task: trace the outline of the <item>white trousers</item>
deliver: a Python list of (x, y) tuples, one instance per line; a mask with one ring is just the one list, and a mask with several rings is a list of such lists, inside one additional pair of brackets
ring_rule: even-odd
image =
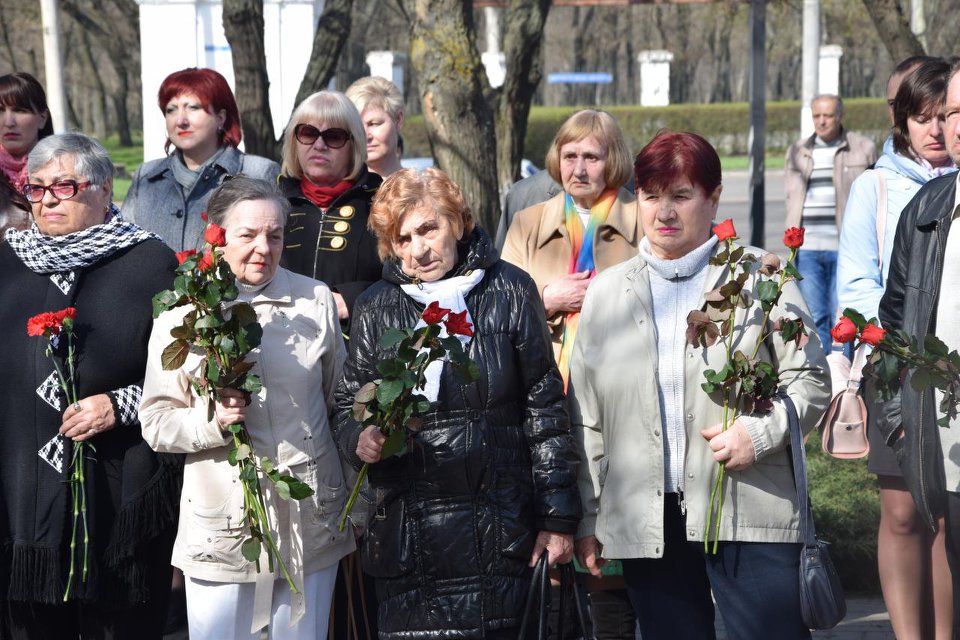
[[(189, 634), (191, 640), (260, 640), (260, 633), (250, 633), (253, 618), (255, 583), (229, 583), (215, 582), (186, 577), (185, 583), (187, 603)], [(295, 627), (290, 627), (290, 589), (286, 581), (282, 579), (274, 581), (271, 618), (268, 631), (269, 640), (326, 640), (329, 617), (338, 564), (331, 566), (306, 576), (304, 580), (305, 613)]]

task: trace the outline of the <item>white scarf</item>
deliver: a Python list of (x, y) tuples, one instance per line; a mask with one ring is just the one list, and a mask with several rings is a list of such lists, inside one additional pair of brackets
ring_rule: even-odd
[[(474, 286), (481, 281), (485, 273), (483, 269), (474, 269), (461, 276), (452, 277), (433, 282), (400, 285), (403, 292), (416, 301), (426, 306), (435, 301), (444, 309), (450, 309), (451, 313), (458, 313), (466, 311), (466, 321), (473, 324), (465, 299)], [(441, 375), (445, 359), (430, 364), (425, 371), (426, 382), (422, 392), (429, 402), (437, 402)], [(448, 337), (445, 325), (440, 323), (440, 337)], [(457, 335), (456, 337), (465, 345), (471, 339), (467, 336)], [(414, 329), (426, 326), (422, 316)]]

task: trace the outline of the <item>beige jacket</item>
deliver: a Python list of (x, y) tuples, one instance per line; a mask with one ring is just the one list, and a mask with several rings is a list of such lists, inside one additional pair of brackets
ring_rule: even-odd
[[(527, 271), (537, 284), (542, 299), (544, 287), (568, 274), (571, 247), (564, 222), (565, 193), (561, 192), (551, 199), (517, 213), (508, 231), (501, 256), (505, 260)], [(601, 272), (636, 255), (639, 241), (642, 235), (635, 195), (621, 188), (605, 223), (599, 229), (594, 238), (594, 254), (597, 272)], [(555, 359), (558, 359), (564, 328), (564, 314), (557, 313), (547, 319), (550, 327)]]
[[(647, 263), (639, 256), (599, 275), (587, 291), (572, 358), (570, 386), (571, 421), (580, 446), (580, 489), (584, 512), (578, 536), (597, 535), (606, 558), (654, 558), (663, 556), (664, 455), (657, 381), (657, 343)], [(744, 421), (759, 459), (746, 470), (727, 474), (720, 540), (755, 542), (797, 542), (799, 521), (796, 490), (786, 446), (790, 440), (786, 412), (778, 402), (772, 412)], [(722, 404), (701, 389), (704, 369), (720, 370), (726, 357), (722, 343), (706, 348), (686, 345), (684, 402), (687, 446), (684, 459), (684, 472), (687, 540), (702, 542), (711, 490), (718, 467), (700, 430), (723, 422)], [(788, 283), (766, 329), (784, 314), (801, 316), (809, 330), (810, 340), (803, 350), (784, 344), (778, 335), (769, 338), (757, 357), (779, 364), (782, 386), (796, 403), (803, 431), (811, 430), (826, 408), (830, 395), (830, 376), (813, 324), (796, 283)], [(738, 311), (735, 348), (753, 349), (763, 316), (759, 303)], [(707, 266), (705, 292), (726, 280), (725, 267)], [(759, 257), (763, 250), (747, 249)]]
[[(837, 229), (841, 229), (842, 217), (851, 187), (855, 179), (876, 162), (877, 158), (876, 146), (874, 142), (862, 135), (844, 130), (842, 134), (843, 139), (837, 151), (834, 163), (833, 181), (836, 192), (836, 221)], [(803, 205), (805, 201), (808, 182), (813, 170), (812, 151), (816, 135), (796, 142), (786, 151), (785, 162), (785, 183), (786, 219), (785, 228), (801, 226)]]
[[(312, 487), (316, 494), (300, 502), (280, 500), (272, 491), (272, 483), (264, 483), (270, 520), (282, 555), (295, 580), (332, 564), (355, 548), (352, 531), (338, 532), (338, 521), (348, 492), (327, 417), (334, 407), (333, 396), (346, 357), (335, 303), (326, 285), (281, 268), (268, 286), (251, 301), (264, 331), (261, 346), (249, 356), (256, 363), (252, 371), (261, 377), (264, 389), (251, 400), (246, 421), (257, 455), (270, 457), (281, 470), (288, 470)], [(179, 307), (158, 317), (151, 336), (140, 416), (144, 438), (155, 451), (187, 453), (178, 533), (171, 562), (191, 577), (218, 582), (257, 582), (257, 567), (243, 558), (239, 547), (247, 534), (240, 519), (243, 499), (236, 468), (227, 463), (230, 440), (208, 416), (207, 402), (193, 393), (188, 377), (198, 369), (200, 356), (192, 353), (180, 370), (166, 371), (161, 368), (160, 353), (171, 342), (170, 329), (179, 324), (187, 309)], [(266, 560), (261, 556), (261, 569), (266, 573)]]

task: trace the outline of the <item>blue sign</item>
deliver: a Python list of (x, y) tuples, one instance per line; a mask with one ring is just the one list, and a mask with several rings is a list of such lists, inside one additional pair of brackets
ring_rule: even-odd
[(548, 74), (548, 84), (572, 83), (605, 84), (612, 83), (613, 77), (611, 73), (597, 72), (560, 72)]

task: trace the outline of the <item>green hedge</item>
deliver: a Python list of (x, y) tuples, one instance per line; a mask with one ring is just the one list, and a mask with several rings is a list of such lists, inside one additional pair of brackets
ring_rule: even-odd
[[(620, 122), (633, 154), (639, 151), (659, 130), (664, 128), (679, 131), (695, 131), (710, 140), (717, 148), (721, 156), (736, 156), (747, 155), (749, 148), (749, 105), (745, 103), (724, 103), (720, 104), (680, 104), (663, 107), (622, 106), (605, 108)], [(557, 130), (566, 118), (583, 107), (535, 107), (531, 110), (526, 138), (524, 156), (540, 167)], [(800, 101), (768, 102), (766, 112), (766, 147), (769, 154), (781, 154), (800, 136), (799, 120)], [(885, 99), (870, 98), (845, 100), (844, 126), (874, 138), (880, 145), (887, 134), (889, 128)], [(430, 150), (422, 116), (410, 116), (404, 124), (405, 155), (409, 157), (430, 156)]]

